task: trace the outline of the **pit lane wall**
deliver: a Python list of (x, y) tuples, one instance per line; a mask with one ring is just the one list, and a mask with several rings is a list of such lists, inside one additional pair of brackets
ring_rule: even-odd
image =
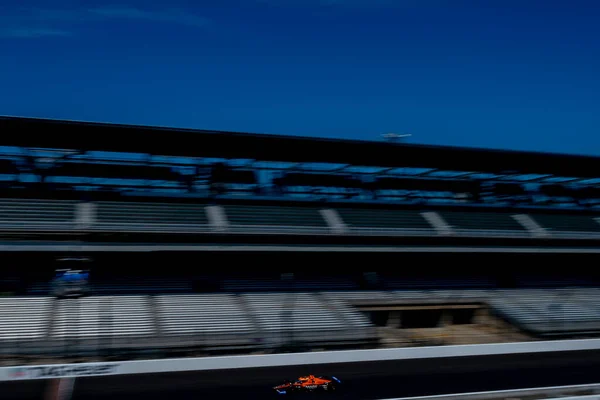
[(0, 381), (30, 380), (96, 376), (139, 374), (231, 369), (311, 365), (341, 363), (373, 362), (412, 359), (444, 358), (457, 357), (501, 355), (571, 351), (600, 350), (600, 339), (584, 339), (580, 340), (570, 340), (492, 344), (387, 349), (343, 351), (264, 355), (213, 357), (134, 361), (39, 365), (29, 365), (0, 368)]

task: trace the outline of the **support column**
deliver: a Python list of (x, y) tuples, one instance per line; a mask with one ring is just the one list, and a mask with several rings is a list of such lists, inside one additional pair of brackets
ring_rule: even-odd
[(75, 222), (76, 226), (80, 229), (86, 229), (94, 225), (96, 222), (97, 204), (90, 202), (83, 202), (75, 204)]
[(424, 212), (420, 214), (432, 225), (432, 227), (441, 235), (451, 235), (453, 232), (452, 228), (442, 217), (439, 213), (435, 212)]
[(400, 328), (401, 326), (401, 316), (402, 312), (400, 311), (390, 311), (388, 315), (388, 319), (386, 325), (387, 327), (392, 328)]
[(59, 378), (49, 380), (44, 396), (44, 400), (71, 400), (75, 382), (75, 378)]
[(334, 209), (321, 209), (320, 212), (330, 229), (334, 232), (338, 234), (343, 234), (347, 232), (347, 227), (340, 216), (338, 212)]
[(518, 222), (528, 231), (534, 236), (539, 237), (543, 237), (550, 236), (546, 229), (537, 223), (530, 215), (526, 214), (516, 214), (511, 217)]
[(472, 319), (472, 323), (475, 325), (483, 326), (489, 324), (491, 320), (490, 315), (488, 310), (482, 307), (475, 310)]
[(205, 207), (207, 218), (210, 224), (214, 230), (219, 231), (226, 231), (229, 227), (229, 222), (226, 215), (225, 211), (223, 207), (218, 205), (211, 206), (207, 206)]
[(442, 311), (442, 315), (441, 315), (437, 326), (442, 328), (444, 327), (448, 327), (453, 325), (453, 321), (452, 310), (449, 309), (445, 310), (447, 309), (443, 310)]

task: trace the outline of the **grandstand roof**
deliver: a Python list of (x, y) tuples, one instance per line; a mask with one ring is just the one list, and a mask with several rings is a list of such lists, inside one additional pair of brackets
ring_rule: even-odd
[(205, 130), (179, 129), (156, 127), (14, 117), (0, 117), (1, 145), (34, 148), (45, 148), (140, 153), (159, 155), (209, 158), (248, 159), (264, 161), (311, 163), (328, 163), (397, 168), (432, 168), (444, 170), (478, 172), (498, 174), (543, 174), (587, 178), (596, 178), (600, 169), (600, 157), (546, 153), (438, 146), (372, 141), (349, 140)]

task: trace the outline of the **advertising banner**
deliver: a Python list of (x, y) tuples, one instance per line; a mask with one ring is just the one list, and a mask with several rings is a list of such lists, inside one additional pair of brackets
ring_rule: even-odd
[(92, 363), (88, 364), (47, 365), (41, 366), (24, 366), (3, 368), (0, 372), (0, 380), (17, 380), (48, 379), (70, 377), (98, 376), (119, 374), (121, 364), (117, 363)]

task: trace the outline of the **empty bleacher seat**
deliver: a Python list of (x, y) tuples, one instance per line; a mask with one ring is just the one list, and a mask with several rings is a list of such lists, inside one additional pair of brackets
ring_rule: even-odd
[(490, 234), (495, 231), (499, 234), (528, 235), (527, 230), (518, 221), (513, 218), (511, 213), (501, 212), (457, 211), (439, 211), (438, 213), (444, 220), (455, 232), (470, 231), (474, 233), (483, 232)]
[(364, 335), (363, 340), (373, 336), (375, 333), (372, 329), (373, 325), (367, 316), (355, 308), (351, 306), (351, 304), (338, 298), (327, 296), (323, 296), (325, 304), (328, 308), (331, 307), (335, 310), (338, 316), (344, 323), (347, 328), (351, 329), (356, 333), (363, 329)]
[(556, 332), (577, 332), (596, 331), (600, 329), (600, 312), (597, 308), (597, 303), (591, 304), (581, 300), (579, 290), (559, 289), (523, 289), (511, 291), (502, 291), (489, 302), (493, 309), (516, 324), (541, 334)]
[(358, 209), (346, 208), (338, 208), (337, 211), (344, 224), (352, 231), (362, 232), (369, 231), (391, 234), (395, 233), (404, 234), (412, 232), (416, 234), (423, 233), (431, 233), (434, 229), (419, 211), (411, 210)]
[(237, 301), (235, 296), (223, 294), (200, 294), (196, 295), (178, 295), (160, 296), (155, 299), (159, 315), (160, 328), (165, 339), (171, 337), (174, 342), (178, 342), (182, 345), (209, 345), (223, 347), (229, 345), (246, 345), (251, 343), (252, 336), (255, 332), (254, 327), (250, 318)]
[(537, 223), (551, 233), (555, 232), (568, 235), (579, 234), (585, 235), (594, 234), (600, 234), (600, 224), (596, 219), (597, 217), (582, 215), (569, 215), (537, 214), (529, 214)]
[(327, 230), (327, 224), (317, 207), (270, 206), (245, 205), (225, 205), (224, 208), (226, 216), (233, 230), (253, 230), (282, 232), (291, 231), (303, 231), (318, 232)]
[(108, 324), (113, 336), (124, 336), (128, 335), (143, 336), (155, 335), (154, 322), (151, 308), (147, 296), (140, 296), (132, 295), (130, 296), (111, 296), (108, 301), (110, 301), (109, 310), (109, 320)]
[(52, 339), (77, 339), (81, 340), (108, 337), (115, 338), (132, 336), (136, 337), (151, 336), (155, 334), (152, 313), (146, 296), (95, 296), (76, 299), (66, 299), (58, 302), (54, 318), (54, 323), (51, 335)]
[(50, 316), (53, 299), (48, 297), (31, 298), (23, 297), (9, 297), (5, 298), (0, 298), (0, 342), (5, 341), (40, 340), (46, 336), (46, 331)]
[(364, 331), (355, 329), (332, 307), (326, 307), (315, 294), (301, 293), (280, 294), (275, 292), (267, 294), (245, 294), (243, 297), (252, 313), (256, 316), (261, 332), (267, 341), (274, 343), (282, 343), (291, 336), (295, 342), (313, 343), (331, 343), (342, 342), (346, 340), (365, 340)]
[(97, 222), (94, 226), (98, 229), (119, 230), (141, 230), (178, 231), (205, 231), (210, 228), (204, 205), (200, 204), (125, 202), (98, 202), (97, 207)]
[(10, 354), (27, 348), (28, 354), (39, 354), (40, 349), (65, 354), (72, 350), (94, 352), (112, 348), (138, 349), (144, 351), (151, 349), (237, 349), (271, 349), (291, 341), (309, 346), (325, 346), (343, 344), (369, 343), (377, 337), (377, 330), (367, 316), (353, 306), (364, 305), (478, 303), (487, 303), (495, 314), (502, 316), (517, 326), (543, 335), (561, 333), (587, 333), (600, 331), (600, 288), (538, 289), (464, 289), (443, 289), (376, 291), (328, 291), (313, 293), (246, 293), (241, 295), (225, 294), (138, 296), (95, 296), (78, 299), (57, 300), (47, 297), (0, 297), (0, 354)]
[[(343, 322), (339, 320), (336, 314), (330, 310), (325, 309), (321, 303), (313, 295), (304, 293), (290, 294), (283, 294), (269, 293), (267, 294), (245, 294), (244, 298), (248, 302), (249, 306), (257, 316), (261, 329), (265, 331), (281, 331), (282, 329), (311, 330), (317, 332), (322, 329), (344, 329)], [(288, 322), (283, 318), (284, 310), (287, 306), (291, 307), (291, 318)]]
[(54, 317), (54, 323), (51, 335), (54, 338), (64, 339), (88, 337), (97, 337), (104, 333), (107, 327), (101, 327), (102, 298), (94, 297), (79, 299), (69, 299), (58, 302)]
[(0, 227), (6, 228), (45, 229), (68, 228), (74, 226), (76, 201), (63, 200), (27, 199), (0, 199)]
[(583, 307), (585, 307), (588, 309), (592, 309), (599, 313), (598, 305), (600, 305), (600, 288), (579, 288), (571, 291), (573, 292), (570, 297), (572, 301), (576, 302)]

